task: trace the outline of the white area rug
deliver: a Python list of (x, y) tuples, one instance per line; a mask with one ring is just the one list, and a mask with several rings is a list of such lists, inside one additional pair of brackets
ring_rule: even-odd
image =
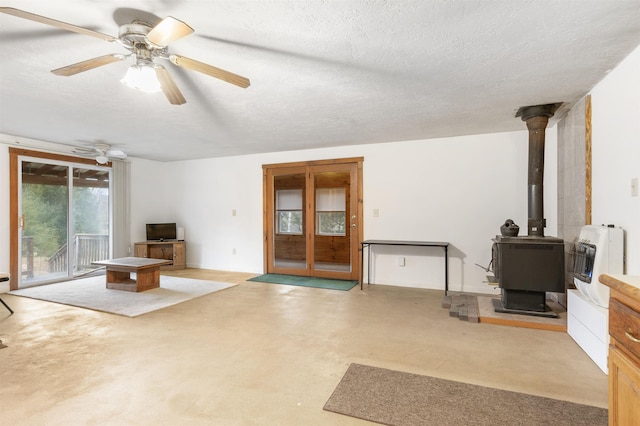
[(139, 292), (135, 292), (107, 289), (105, 275), (11, 291), (9, 294), (58, 303), (126, 316), (133, 317), (180, 303), (237, 285), (227, 283), (167, 276), (160, 276), (160, 288)]

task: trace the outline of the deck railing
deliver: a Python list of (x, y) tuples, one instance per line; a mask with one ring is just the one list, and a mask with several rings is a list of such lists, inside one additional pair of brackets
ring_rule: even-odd
[[(76, 234), (73, 239), (74, 249), (74, 271), (76, 272), (85, 270), (96, 269), (96, 266), (90, 264), (94, 261), (108, 259), (109, 255), (109, 236), (105, 234)], [(49, 267), (49, 272), (63, 272), (67, 270), (66, 264), (68, 248), (66, 243), (55, 253), (48, 259)]]

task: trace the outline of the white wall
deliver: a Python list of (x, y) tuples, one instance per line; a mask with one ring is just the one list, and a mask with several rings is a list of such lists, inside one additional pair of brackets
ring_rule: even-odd
[[(490, 260), (491, 238), (498, 234), (500, 225), (509, 217), (521, 225), (521, 235), (526, 235), (527, 211), (527, 164), (528, 132), (518, 132), (288, 152), (165, 163), (133, 160), (132, 236), (136, 239), (144, 239), (144, 222), (153, 220), (174, 221), (185, 228), (187, 244), (187, 262), (190, 267), (263, 273), (262, 164), (364, 156), (364, 238), (449, 241), (453, 246), (450, 250), (450, 289), (478, 292), (496, 292), (484, 283), (486, 273), (476, 263), (486, 266)], [(422, 250), (377, 248), (373, 283), (429, 288), (444, 288), (443, 252), (439, 249)], [(555, 131), (547, 130), (547, 151), (545, 181), (545, 215), (548, 220), (547, 235), (557, 235)], [(149, 182), (163, 182), (163, 191), (154, 195), (165, 199), (150, 201)], [(398, 256), (406, 257), (406, 267), (398, 267)], [(373, 209), (379, 209), (379, 217), (373, 217)]]
[[(521, 225), (521, 235), (526, 233), (527, 208), (526, 203), (528, 134), (524, 131), (516, 132), (278, 153), (166, 163), (131, 158), (132, 198), (131, 225), (132, 243), (145, 238), (144, 224), (151, 222), (176, 222), (186, 230), (188, 265), (192, 267), (261, 273), (263, 269), (262, 235), (262, 164), (364, 156), (364, 237), (369, 238), (447, 241), (451, 243), (450, 289), (478, 292), (496, 292), (484, 283), (486, 273), (475, 263), (486, 266), (489, 262), (491, 238), (499, 233), (499, 226), (509, 217)], [(425, 250), (377, 248), (372, 279), (374, 283), (430, 288), (442, 288), (444, 280), (442, 253), (437, 249)], [(548, 221), (546, 235), (556, 235), (555, 131), (548, 129), (545, 186), (545, 215)], [(0, 175), (0, 269), (9, 270), (9, 185), (8, 172)], [(8, 171), (8, 147), (17, 145), (4, 135), (0, 142), (0, 159)], [(406, 267), (400, 267), (397, 263), (398, 256), (406, 257)], [(379, 209), (380, 217), (373, 217), (373, 209)]]
[(592, 186), (592, 223), (597, 224), (614, 224), (624, 229), (626, 234), (626, 273), (633, 275), (640, 275), (640, 197), (631, 195), (631, 180), (635, 178), (640, 179), (640, 46), (592, 90), (592, 153), (593, 157)]
[(141, 159), (131, 158), (131, 216), (131, 236), (133, 242), (146, 240), (145, 223), (160, 223), (175, 222), (175, 207), (170, 201), (174, 197), (167, 193), (167, 184), (174, 178), (167, 170), (167, 164), (159, 162)]

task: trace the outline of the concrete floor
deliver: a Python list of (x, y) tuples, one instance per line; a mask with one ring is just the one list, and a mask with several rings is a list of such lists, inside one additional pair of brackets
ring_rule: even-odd
[(458, 321), (441, 308), (442, 291), (372, 285), (363, 292), (358, 287), (346, 292), (243, 281), (253, 275), (190, 269), (170, 274), (238, 283), (236, 287), (135, 318), (129, 318), (4, 294), (3, 298), (16, 312), (10, 316), (0, 305), (0, 338), (8, 347), (0, 350), (0, 425), (75, 425), (80, 424), (151, 425), (358, 425), (371, 423), (321, 410), (350, 363), (354, 362), (605, 407), (607, 403), (607, 378), (566, 333)]

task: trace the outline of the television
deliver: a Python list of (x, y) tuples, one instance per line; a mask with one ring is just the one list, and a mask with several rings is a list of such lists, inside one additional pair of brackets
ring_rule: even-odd
[(146, 224), (146, 241), (154, 241), (175, 240), (177, 237), (177, 230), (176, 223), (161, 223), (157, 224)]

